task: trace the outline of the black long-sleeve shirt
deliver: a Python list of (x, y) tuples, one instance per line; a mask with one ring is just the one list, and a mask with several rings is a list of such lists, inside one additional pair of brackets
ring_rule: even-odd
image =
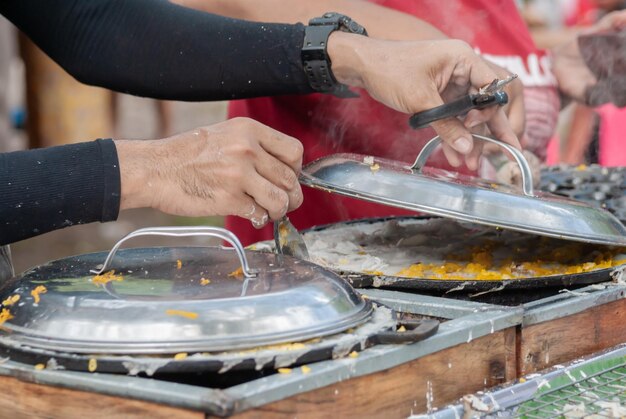
[[(255, 23), (218, 16), (181, 7), (162, 0), (0, 0), (0, 13), (10, 20), (68, 72), (82, 82), (136, 95), (173, 100), (204, 101), (311, 92), (302, 68), (300, 53), (304, 36), (304, 25)], [(120, 199), (120, 178), (116, 151), (111, 140), (0, 155), (0, 246), (69, 225), (98, 221), (109, 221), (117, 218)]]

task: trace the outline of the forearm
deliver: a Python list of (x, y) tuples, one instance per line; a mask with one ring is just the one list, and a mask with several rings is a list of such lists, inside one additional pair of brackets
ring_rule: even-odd
[(448, 38), (442, 32), (426, 22), (410, 15), (363, 0), (294, 0), (288, 1), (280, 0), (172, 0), (172, 2), (192, 8), (235, 18), (264, 22), (282, 22), (286, 23), (307, 22), (312, 18), (329, 11), (341, 13), (349, 16), (364, 26), (372, 37), (391, 40), (409, 40), (442, 39)]
[(570, 27), (557, 30), (542, 28), (537, 28), (531, 29), (531, 35), (538, 48), (545, 49), (550, 49), (561, 45), (572, 40), (574, 38), (581, 32), (581, 28), (573, 27)]
[(110, 221), (116, 219), (119, 211), (120, 187), (119, 170), (115, 147), (111, 140), (101, 140), (93, 142), (83, 143), (51, 148), (0, 154), (0, 241), (0, 245), (14, 242), (68, 226), (98, 221)]
[(302, 68), (300, 55), (304, 34), (303, 25), (263, 24), (242, 21), (192, 10), (161, 0), (4, 0), (0, 2), (0, 12), (15, 24), (49, 55), (76, 78), (83, 82), (137, 95), (176, 100), (215, 100), (311, 92)]

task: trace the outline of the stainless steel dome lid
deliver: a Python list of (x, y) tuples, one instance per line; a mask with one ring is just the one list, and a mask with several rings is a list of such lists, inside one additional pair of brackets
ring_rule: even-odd
[[(302, 341), (343, 331), (367, 321), (372, 313), (372, 304), (360, 297), (344, 280), (333, 273), (309, 262), (272, 254), (244, 251), (236, 237), (226, 230), (210, 227), (140, 229), (122, 239), (110, 253), (94, 253), (57, 260), (30, 270), (6, 282), (0, 289), (1, 310), (0, 344), (21, 345), (48, 350), (77, 353), (136, 354), (162, 354), (184, 352), (208, 352), (250, 348), (287, 342)], [(202, 247), (133, 248), (117, 251), (120, 244), (133, 237), (155, 234), (173, 236), (212, 235), (230, 241), (234, 248)], [(101, 276), (89, 272), (100, 263)]]
[(512, 155), (520, 167), (523, 185), (522, 190), (517, 187), (425, 166), (427, 159), (441, 141), (437, 136), (427, 144), (411, 166), (401, 162), (353, 154), (337, 154), (321, 158), (305, 166), (300, 178), (301, 184), (364, 200), (435, 215), (525, 232), (570, 240), (608, 245), (626, 245), (626, 228), (609, 212), (581, 202), (534, 190), (531, 171), (522, 153), (505, 143), (486, 137), (474, 135), (477, 139), (500, 145)]

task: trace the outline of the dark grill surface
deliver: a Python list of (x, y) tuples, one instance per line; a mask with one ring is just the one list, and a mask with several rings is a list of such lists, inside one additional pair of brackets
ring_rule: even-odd
[(540, 189), (544, 191), (582, 201), (598, 207), (605, 208), (615, 215), (622, 223), (626, 223), (626, 167), (603, 167), (596, 165), (574, 167), (570, 166), (555, 166), (542, 169)]
[(581, 414), (588, 416), (594, 415), (607, 418), (620, 417), (610, 413), (613, 406), (623, 406), (626, 401), (625, 385), (626, 381), (626, 364), (622, 364), (609, 370), (599, 372), (584, 379), (577, 380), (569, 385), (564, 385), (543, 394), (519, 406), (517, 412), (513, 413), (511, 417), (540, 418), (547, 418), (562, 415), (566, 415), (569, 410), (573, 416), (575, 410), (582, 410)]

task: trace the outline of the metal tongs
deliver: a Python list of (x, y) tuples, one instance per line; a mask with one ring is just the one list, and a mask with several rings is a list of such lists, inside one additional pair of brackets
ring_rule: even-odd
[(458, 99), (440, 106), (417, 113), (411, 116), (409, 120), (410, 126), (414, 129), (425, 128), (433, 122), (445, 118), (461, 116), (466, 114), (473, 109), (483, 109), (490, 106), (498, 105), (502, 106), (508, 102), (508, 95), (501, 89), (518, 77), (515, 73), (504, 79), (495, 79), (487, 85), (479, 89), (478, 93), (466, 95)]
[(278, 254), (283, 254), (305, 260), (309, 260), (309, 254), (305, 243), (302, 236), (289, 220), (287, 216), (285, 216), (280, 220), (274, 222), (274, 233), (275, 249)]

